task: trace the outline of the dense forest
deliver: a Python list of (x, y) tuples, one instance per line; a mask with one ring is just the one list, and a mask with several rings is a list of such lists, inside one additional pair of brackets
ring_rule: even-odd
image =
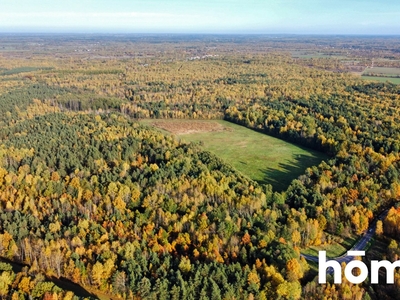
[[(12, 299), (64, 299), (97, 298), (100, 293), (109, 299), (395, 299), (400, 290), (400, 270), (395, 270), (395, 285), (344, 284), (318, 284), (315, 267), (300, 254), (310, 247), (329, 247), (345, 239), (355, 239), (366, 232), (377, 216), (387, 210), (385, 218), (377, 223), (375, 240), (386, 247), (377, 259), (399, 259), (400, 208), (398, 204), (400, 197), (400, 86), (389, 82), (366, 81), (350, 71), (368, 67), (372, 60), (388, 67), (397, 67), (400, 60), (397, 39), (391, 38), (263, 37), (113, 37), (108, 36), (54, 37), (17, 37), (1, 36), (0, 40), (4, 46), (0, 54), (0, 244), (0, 297)], [(278, 138), (328, 154), (330, 158), (306, 170), (282, 192), (274, 191), (272, 186), (252, 180), (198, 144), (186, 143), (175, 136), (144, 125), (139, 121), (150, 118), (167, 119), (223, 119)], [(298, 57), (300, 51), (323, 52), (326, 57)], [(76, 288), (63, 287), (62, 282), (68, 282)], [(380, 49), (382, 38), (386, 46)]]

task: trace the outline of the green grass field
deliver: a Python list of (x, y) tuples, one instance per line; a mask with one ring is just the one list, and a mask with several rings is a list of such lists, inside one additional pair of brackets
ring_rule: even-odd
[(345, 253), (349, 249), (344, 248), (341, 244), (335, 243), (334, 244), (322, 246), (310, 246), (310, 247), (303, 250), (302, 253), (305, 254), (309, 255), (318, 256), (320, 250), (321, 251), (326, 251), (328, 257), (330, 258), (339, 256)]
[(393, 76), (400, 75), (400, 68), (381, 67), (375, 67), (373, 68), (369, 68), (365, 69), (363, 73), (366, 74), (374, 74), (388, 76)]
[[(157, 121), (150, 122), (147, 119), (146, 124), (155, 124), (156, 127), (161, 127), (175, 134), (184, 141), (193, 142), (200, 142), (203, 148), (213, 153), (224, 160), (245, 175), (258, 182), (271, 184), (275, 190), (280, 191), (286, 189), (292, 180), (303, 174), (306, 168), (315, 165), (319, 164), (322, 160), (328, 158), (324, 154), (294, 145), (289, 143), (226, 121), (196, 121), (199, 127), (203, 127), (203, 132), (194, 132), (192, 125), (188, 131), (192, 133), (182, 133), (190, 120), (160, 120), (161, 124), (168, 122), (170, 126), (164, 126), (157, 125)], [(210, 127), (219, 128), (219, 131), (209, 131)]]
[(35, 71), (40, 70), (49, 70), (53, 68), (49, 68), (33, 67), (19, 67), (17, 68), (12, 69), (8, 70), (5, 70), (0, 73), (0, 75), (13, 75), (22, 73)]
[(302, 58), (306, 59), (313, 58), (328, 58), (343, 59), (347, 58), (345, 56), (338, 54), (330, 53), (326, 53), (314, 51), (292, 51), (291, 53), (293, 58)]
[(317, 246), (311, 246), (301, 251), (304, 254), (316, 256), (318, 256), (319, 251), (326, 251), (327, 255), (327, 257), (336, 257), (340, 256), (344, 254), (357, 242), (358, 238), (357, 236), (353, 235), (343, 239), (338, 236), (333, 236), (331, 235), (333, 241), (329, 244)]
[(387, 77), (369, 76), (361, 76), (362, 79), (374, 81), (386, 82), (387, 81), (391, 82), (395, 84), (400, 84), (400, 78)]

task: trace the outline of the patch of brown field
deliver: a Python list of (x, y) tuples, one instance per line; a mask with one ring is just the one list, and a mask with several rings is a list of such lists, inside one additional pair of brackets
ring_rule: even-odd
[(222, 125), (214, 121), (210, 121), (188, 120), (175, 120), (173, 121), (159, 121), (153, 122), (154, 126), (170, 132), (177, 135), (186, 134), (200, 133), (207, 132), (215, 132), (227, 130), (233, 130)]
[(361, 77), (363, 73), (364, 72), (350, 72), (350, 73), (355, 75), (359, 77)]

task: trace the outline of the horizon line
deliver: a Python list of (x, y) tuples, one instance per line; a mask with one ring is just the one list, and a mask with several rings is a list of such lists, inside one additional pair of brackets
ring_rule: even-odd
[(214, 32), (216, 33), (210, 32), (135, 32), (113, 31), (0, 31), (0, 35), (67, 35), (65, 34), (72, 35), (150, 35), (155, 36), (160, 35), (173, 35), (177, 36), (190, 35), (196, 35), (235, 36), (274, 36), (278, 35), (293, 36), (387, 36), (400, 37), (400, 34), (386, 33), (317, 33), (307, 33), (285, 32), (266, 33), (246, 32)]

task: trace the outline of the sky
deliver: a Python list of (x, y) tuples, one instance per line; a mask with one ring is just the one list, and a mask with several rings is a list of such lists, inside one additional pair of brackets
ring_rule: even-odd
[(400, 35), (400, 1), (396, 0), (237, 0), (146, 0), (139, 1), (131, 0), (24, 0), (0, 0), (0, 32), (48, 32), (55, 33), (59, 32), (106, 33), (189, 33), (240, 34), (335, 34)]

